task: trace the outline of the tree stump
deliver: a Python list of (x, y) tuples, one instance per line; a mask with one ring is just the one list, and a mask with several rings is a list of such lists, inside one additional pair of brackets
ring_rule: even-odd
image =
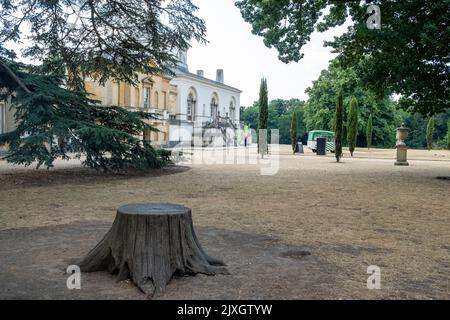
[(211, 275), (228, 273), (224, 263), (220, 260), (209, 257), (202, 248), (194, 231), (191, 210), (181, 205), (162, 203), (127, 204), (119, 208), (114, 222), (111, 228), (97, 246), (91, 250), (88, 254), (79, 264), (81, 271), (88, 272), (107, 270), (112, 273), (118, 273), (118, 282), (130, 278), (149, 297), (162, 293), (167, 285), (174, 275), (193, 275), (197, 273)]

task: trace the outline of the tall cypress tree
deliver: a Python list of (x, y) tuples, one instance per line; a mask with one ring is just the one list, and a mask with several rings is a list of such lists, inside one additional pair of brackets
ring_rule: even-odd
[(372, 142), (373, 123), (373, 118), (371, 113), (370, 115), (367, 123), (366, 132), (366, 140), (368, 149), (370, 149)]
[(358, 118), (357, 101), (355, 97), (352, 97), (348, 113), (347, 122), (347, 140), (350, 153), (352, 157), (356, 146), (358, 129)]
[(335, 155), (337, 162), (339, 162), (341, 157), (342, 157), (342, 143), (343, 121), (343, 101), (342, 90), (340, 90), (338, 94), (337, 100), (336, 113), (336, 118), (335, 139)]
[(267, 80), (264, 78), (262, 78), (260, 83), (259, 100), (258, 104), (259, 106), (258, 135), (257, 133), (258, 143), (258, 151), (263, 157), (268, 151), (268, 145), (267, 136), (262, 142), (259, 138), (259, 130), (264, 129), (268, 130), (268, 125), (269, 121), (268, 116), (268, 97)]
[(428, 151), (432, 149), (433, 136), (434, 130), (434, 117), (432, 116), (430, 116), (428, 120), (428, 122), (426, 132), (426, 139)]
[(291, 125), (291, 140), (293, 153), (295, 153), (297, 151), (298, 145), (297, 147), (298, 138), (297, 125), (298, 127), (297, 116), (297, 115), (295, 111), (293, 111)]

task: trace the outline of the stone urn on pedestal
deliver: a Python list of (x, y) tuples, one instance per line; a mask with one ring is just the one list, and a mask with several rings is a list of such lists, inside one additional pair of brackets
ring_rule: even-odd
[(397, 159), (395, 163), (395, 165), (408, 166), (409, 164), (407, 160), (407, 147), (405, 141), (409, 134), (410, 129), (406, 127), (405, 128), (405, 124), (402, 124), (399, 128), (395, 129), (397, 130), (396, 139)]

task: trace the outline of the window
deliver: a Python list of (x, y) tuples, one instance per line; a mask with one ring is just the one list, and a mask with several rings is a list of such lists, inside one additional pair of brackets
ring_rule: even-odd
[(197, 93), (195, 88), (194, 87), (190, 87), (188, 92), (189, 92), (187, 100), (186, 117), (188, 121), (194, 121), (196, 120), (196, 116), (198, 112), (196, 102), (197, 104)]
[(192, 92), (190, 92), (188, 97), (187, 104), (187, 119), (188, 121), (192, 121), (193, 120), (195, 115), (195, 111), (196, 101), (194, 96)]
[(144, 100), (144, 105), (143, 105), (146, 109), (150, 108), (150, 89), (149, 87), (145, 87), (144, 90), (144, 98), (143, 96)]
[(235, 106), (234, 101), (231, 101), (230, 104), (230, 117), (233, 122), (235, 119)]
[(218, 105), (215, 97), (213, 97), (211, 101), (211, 116), (213, 119), (217, 118), (218, 114)]
[(157, 91), (155, 91), (154, 96), (154, 108), (157, 109), (159, 108), (159, 95)]

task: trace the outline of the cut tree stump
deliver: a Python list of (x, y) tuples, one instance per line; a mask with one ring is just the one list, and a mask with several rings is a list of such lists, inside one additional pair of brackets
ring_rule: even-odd
[(194, 231), (191, 210), (181, 205), (164, 203), (143, 203), (126, 205), (119, 208), (114, 222), (111, 228), (97, 246), (91, 250), (88, 254), (79, 264), (81, 271), (88, 272), (107, 270), (112, 273), (118, 273), (118, 282), (129, 278), (145, 293), (150, 297), (164, 292), (166, 286), (174, 275), (193, 275), (199, 273), (210, 275), (221, 274), (228, 274), (225, 264), (220, 260), (209, 257), (202, 248)]

